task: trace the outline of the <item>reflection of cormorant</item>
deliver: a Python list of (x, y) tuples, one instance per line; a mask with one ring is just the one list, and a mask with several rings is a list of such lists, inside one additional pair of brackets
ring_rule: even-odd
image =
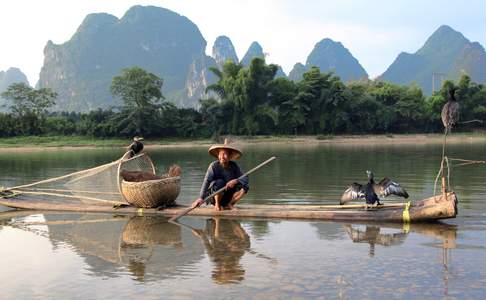
[(354, 243), (369, 243), (370, 247), (369, 256), (374, 256), (375, 252), (375, 243), (384, 246), (389, 246), (402, 244), (407, 236), (406, 232), (393, 233), (387, 234), (380, 234), (380, 227), (367, 225), (364, 232), (358, 229), (353, 228), (351, 225), (347, 224), (343, 226), (345, 230)]
[(193, 230), (201, 239), (210, 258), (215, 264), (212, 277), (215, 282), (219, 284), (232, 283), (238, 282), (244, 279), (245, 270), (240, 264), (240, 260), (246, 251), (250, 251), (250, 238), (238, 221), (225, 219), (213, 218), (215, 219), (208, 219), (206, 225), (204, 232), (200, 230)]
[(127, 147), (127, 151), (130, 151), (130, 156), (132, 157), (138, 154), (142, 151), (144, 147), (142, 142), (140, 142), (144, 139), (141, 137), (136, 136), (133, 138), (133, 142)]
[(342, 205), (352, 200), (359, 199), (366, 199), (366, 204), (380, 204), (378, 196), (386, 197), (392, 194), (406, 198), (410, 195), (397, 183), (393, 181), (386, 177), (384, 178), (378, 183), (375, 182), (373, 173), (370, 171), (366, 171), (368, 179), (368, 183), (364, 186), (355, 182), (347, 188), (341, 198), (340, 204)]

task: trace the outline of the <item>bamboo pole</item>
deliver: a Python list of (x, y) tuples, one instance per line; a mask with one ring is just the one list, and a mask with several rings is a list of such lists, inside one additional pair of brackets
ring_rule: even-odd
[[(345, 209), (368, 208), (378, 209), (383, 208), (397, 208), (404, 207), (407, 203), (391, 203), (389, 204), (378, 205), (362, 204), (336, 205), (289, 205), (285, 204), (279, 205), (275, 204), (258, 204), (258, 208), (271, 209), (287, 209), (310, 210), (333, 209)], [(250, 208), (251, 206), (244, 205), (240, 205), (239, 208)]]

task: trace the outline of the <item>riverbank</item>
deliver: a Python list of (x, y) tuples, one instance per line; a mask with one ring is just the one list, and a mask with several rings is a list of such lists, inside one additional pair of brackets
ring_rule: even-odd
[[(389, 134), (385, 135), (339, 135), (295, 136), (232, 136), (229, 138), (240, 145), (263, 144), (327, 144), (411, 144), (442, 143), (443, 139), (443, 134)], [(131, 142), (130, 139), (106, 139), (72, 136), (32, 136), (26, 137), (0, 138), (0, 151), (12, 151), (13, 149), (21, 151), (43, 149), (43, 150), (58, 149), (98, 148), (103, 147), (125, 147)], [(215, 143), (210, 139), (152, 139), (148, 138), (144, 141), (146, 148), (185, 147), (205, 146)], [(486, 133), (456, 133), (448, 135), (448, 143), (462, 143), (486, 141)]]

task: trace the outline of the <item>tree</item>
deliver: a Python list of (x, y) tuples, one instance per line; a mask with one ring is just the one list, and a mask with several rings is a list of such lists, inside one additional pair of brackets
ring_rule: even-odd
[(333, 132), (334, 130), (345, 126), (348, 117), (344, 107), (346, 103), (343, 95), (346, 87), (341, 81), (339, 77), (333, 75), (333, 73), (321, 73), (319, 68), (313, 66), (309, 71), (303, 74), (303, 79), (297, 83), (298, 91), (296, 98), (297, 105), (300, 106), (305, 118), (305, 132), (311, 134), (317, 134), (327, 132)]
[(163, 83), (163, 80), (155, 75), (144, 70), (138, 67), (127, 68), (122, 70), (122, 74), (113, 78), (111, 88), (112, 94), (116, 97), (120, 97), (123, 101), (124, 105), (121, 110), (121, 112), (114, 117), (113, 121), (122, 133), (129, 136), (136, 135), (150, 135), (157, 131), (159, 115), (167, 103), (163, 103), (164, 98), (161, 91)]
[(258, 58), (254, 58), (251, 62), (249, 68), (244, 68), (240, 65), (229, 61), (224, 64), (222, 71), (213, 67), (212, 71), (219, 79), (217, 83), (208, 86), (207, 91), (212, 91), (217, 93), (221, 97), (222, 115), (228, 117), (227, 122), (230, 122), (229, 131), (234, 134), (246, 134), (250, 135), (260, 133), (268, 133), (272, 132), (277, 121), (277, 113), (268, 105), (270, 89), (270, 84), (275, 76), (278, 67), (275, 65), (266, 65), (264, 59)]
[(269, 103), (277, 112), (277, 124), (279, 133), (296, 134), (297, 132), (297, 128), (305, 123), (305, 118), (300, 106), (298, 104), (295, 99), (297, 92), (297, 87), (294, 82), (286, 78), (280, 77), (272, 81), (270, 85)]
[[(230, 60), (229, 60), (223, 65), (222, 70), (213, 67), (209, 69), (218, 77), (218, 82), (210, 85), (206, 88), (206, 92), (213, 91), (219, 96), (221, 101), (216, 104), (213, 102), (208, 102), (203, 113), (206, 117), (206, 109), (210, 109), (214, 112), (217, 112), (217, 118), (213, 120), (218, 122), (211, 130), (217, 134), (224, 133), (231, 133), (236, 134), (240, 133), (242, 118), (241, 111), (237, 106), (236, 99), (238, 92), (236, 91), (237, 79), (238, 75), (243, 68), (242, 64), (237, 64)], [(215, 105), (219, 106), (218, 110)]]
[(8, 87), (6, 91), (1, 94), (2, 97), (11, 101), (10, 109), (14, 115), (19, 118), (20, 122), (19, 124), (20, 133), (25, 134), (38, 134), (42, 132), (42, 123), (49, 107), (53, 106), (57, 97), (57, 93), (48, 88), (44, 88), (36, 90), (24, 83), (14, 83)]
[(10, 108), (15, 115), (22, 116), (32, 114), (38, 117), (40, 117), (46, 113), (49, 107), (53, 106), (57, 97), (57, 93), (48, 88), (44, 88), (36, 90), (24, 83), (14, 83), (8, 87), (6, 91), (2, 93), (2, 97), (12, 102)]

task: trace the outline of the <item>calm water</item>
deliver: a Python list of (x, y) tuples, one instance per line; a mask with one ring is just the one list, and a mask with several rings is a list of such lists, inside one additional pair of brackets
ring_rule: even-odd
[[(486, 291), (486, 165), (454, 168), (452, 183), (460, 201), (458, 218), (436, 224), (403, 225), (324, 222), (245, 220), (184, 217), (180, 226), (166, 222), (165, 218), (124, 216), (107, 214), (86, 214), (7, 211), (0, 213), (0, 298), (105, 298), (124, 297), (149, 299), (172, 298), (178, 299), (205, 298), (270, 299), (293, 298), (348, 298), (387, 299), (392, 298), (451, 299), (483, 299)], [(372, 169), (377, 177), (388, 176), (400, 182), (414, 199), (431, 196), (440, 158), (440, 145), (388, 145), (384, 146), (302, 145), (271, 146), (257, 145), (246, 149), (240, 164), (246, 170), (275, 154), (280, 159), (250, 177), (251, 189), (244, 203), (336, 204), (345, 186), (354, 181), (366, 181), (365, 170)], [(60, 175), (115, 160), (123, 153), (120, 149), (31, 152), (0, 152), (0, 186), (11, 186)], [(178, 202), (186, 204), (196, 198), (207, 165), (211, 160), (205, 148), (148, 150), (157, 165), (161, 170), (175, 162), (183, 167), (182, 190)], [(451, 145), (449, 157), (486, 160), (486, 143)]]

